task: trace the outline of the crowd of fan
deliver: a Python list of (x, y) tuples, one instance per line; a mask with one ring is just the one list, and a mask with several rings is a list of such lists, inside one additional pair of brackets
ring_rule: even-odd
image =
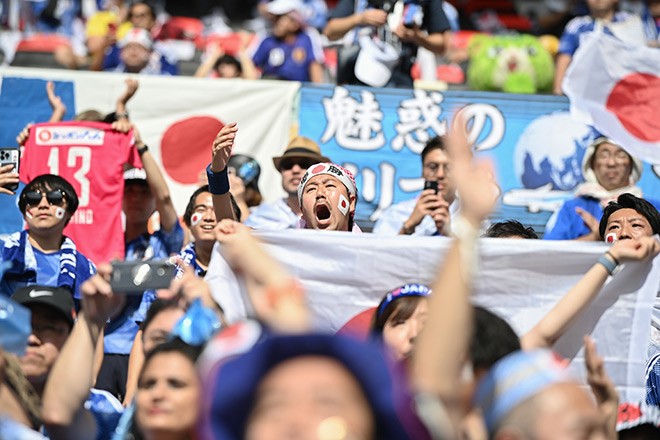
[[(394, 2), (379, 0), (360, 1), (350, 0), (263, 0), (178, 3), (164, 0), (152, 2), (113, 0), (3, 0), (0, 15), (4, 36), (0, 41), (5, 63), (24, 66), (55, 65), (72, 69), (100, 70), (158, 75), (192, 75), (200, 77), (257, 79), (261, 78), (346, 84), (361, 84), (412, 87), (413, 67), (417, 62), (421, 72), (435, 72), (436, 63), (467, 63), (466, 38), (453, 38), (461, 29), (495, 34), (516, 32), (561, 37), (547, 46), (556, 58), (555, 93), (561, 94), (561, 81), (583, 34), (604, 31), (630, 43), (657, 47), (660, 24), (660, 1), (656, 0), (535, 0), (487, 1), (465, 0), (401, 1), (405, 8), (397, 13)], [(358, 46), (365, 47), (365, 34), (391, 45), (396, 52), (387, 62), (392, 76), (381, 83), (355, 67)], [(48, 51), (49, 61), (42, 57), (30, 58), (30, 52)], [(437, 73), (421, 75), (426, 79), (437, 80)], [(399, 23), (392, 23), (392, 14), (399, 14)]]
[[(430, 183), (419, 196), (383, 211), (373, 234), (444, 236), (451, 243), (431, 285), (405, 284), (385, 293), (373, 313), (371, 329), (362, 339), (322, 333), (309, 315), (302, 283), (266, 252), (252, 231), (306, 229), (363, 234), (355, 219), (358, 191), (351, 172), (328, 159), (314, 140), (296, 136), (272, 162), (282, 177), (285, 198), (262, 203), (258, 182), (261, 166), (247, 155), (231, 155), (240, 127), (229, 123), (216, 135), (204, 184), (192, 194), (184, 213), (177, 213), (162, 173), (124, 108), (138, 86), (131, 79), (109, 118), (87, 111), (76, 118), (113, 121), (108, 130), (132, 132), (144, 171), (128, 170), (124, 176), (125, 249), (127, 262), (175, 257), (176, 275), (169, 288), (128, 295), (112, 290), (113, 266), (103, 261), (90, 262), (62, 232), (78, 207), (78, 196), (70, 183), (57, 175), (41, 175), (29, 181), (17, 197), (27, 228), (6, 238), (1, 247), (0, 299), (10, 298), (31, 310), (31, 328), (25, 354), (0, 356), (0, 438), (138, 438), (153, 439), (192, 438), (447, 439), (616, 438), (618, 396), (591, 339), (584, 339), (589, 391), (579, 385), (550, 350), (595, 297), (620, 263), (651, 259), (660, 252), (658, 203), (645, 200), (636, 184), (641, 169), (639, 162), (609, 138), (598, 137), (584, 158), (585, 183), (555, 215), (544, 238), (606, 241), (614, 244), (528, 333), (518, 336), (504, 319), (470, 303), (480, 236), (535, 240), (535, 232), (515, 221), (486, 224), (499, 195), (489, 164), (473, 162), (466, 135), (456, 127), (444, 138), (432, 139), (421, 154), (422, 177)], [(209, 286), (204, 279), (213, 258), (225, 261), (220, 270), (242, 279), (241, 286)], [(19, 180), (10, 166), (0, 168), (0, 193)], [(647, 403), (658, 403), (658, 375), (648, 376)], [(657, 439), (658, 429), (647, 424), (633, 433)], [(149, 222), (157, 211), (161, 228), (150, 233)], [(29, 126), (16, 139), (22, 145), (30, 135)], [(59, 101), (49, 85), (51, 104)], [(63, 117), (55, 105), (53, 120)]]

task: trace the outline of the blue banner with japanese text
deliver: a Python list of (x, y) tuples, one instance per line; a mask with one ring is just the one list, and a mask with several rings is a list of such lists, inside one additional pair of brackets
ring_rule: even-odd
[[(318, 140), (324, 154), (355, 172), (360, 197), (356, 215), (358, 225), (369, 227), (384, 209), (395, 203), (416, 197), (423, 187), (420, 154), (426, 142), (435, 135), (444, 135), (456, 111), (462, 110), (477, 157), (488, 157), (494, 162), (502, 192), (501, 202), (494, 216), (493, 221), (514, 218), (542, 232), (551, 213), (572, 196), (572, 190), (583, 181), (581, 168), (585, 150), (597, 134), (591, 128), (573, 120), (569, 113), (569, 102), (565, 97), (462, 91), (432, 91), (333, 86), (317, 86), (306, 84), (301, 89), (300, 116), (300, 134)], [(648, 197), (660, 198), (660, 166), (645, 165), (639, 185)]]

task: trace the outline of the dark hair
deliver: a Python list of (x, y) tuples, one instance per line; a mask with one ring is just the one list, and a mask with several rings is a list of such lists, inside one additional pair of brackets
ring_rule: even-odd
[[(381, 336), (386, 323), (390, 320), (407, 320), (412, 316), (421, 300), (427, 298), (423, 296), (402, 296), (395, 299), (380, 313), (374, 312), (370, 330), (371, 335), (376, 336)], [(380, 305), (388, 299), (386, 295), (376, 309), (376, 311), (380, 309)]]
[(538, 236), (532, 227), (525, 227), (523, 224), (516, 220), (509, 220), (501, 222), (497, 222), (491, 225), (484, 234), (484, 237), (497, 238), (521, 237), (527, 239), (538, 239)]
[(438, 149), (444, 151), (445, 149), (444, 138), (440, 136), (436, 136), (427, 141), (425, 146), (421, 153), (421, 160), (423, 165), (426, 156), (432, 151)]
[[(209, 185), (204, 185), (197, 189), (191, 196), (184, 212), (182, 219), (185, 225), (190, 228), (191, 226), (191, 219), (195, 206), (195, 201), (198, 195), (205, 192), (210, 192)], [(235, 199), (233, 195), (229, 193), (230, 197), (230, 201), (232, 208), (234, 214), (237, 220), (240, 221), (242, 212)]]
[(59, 190), (63, 192), (67, 201), (66, 206), (66, 211), (73, 215), (77, 209), (79, 204), (78, 197), (72, 185), (66, 180), (59, 176), (51, 174), (42, 174), (44, 175), (37, 176), (24, 187), (20, 195), (18, 204), (20, 212), (24, 215), (26, 211), (27, 205), (25, 198), (25, 193), (38, 190), (44, 192), (51, 190)]
[(135, 2), (131, 5), (130, 5), (127, 19), (129, 22), (132, 18), (132, 16), (133, 8), (138, 5), (143, 5), (147, 7), (151, 16), (154, 20), (156, 19), (156, 15), (154, 7), (149, 3), (145, 1), (137, 1), (139, 2)]
[(639, 198), (629, 193), (624, 193), (619, 196), (616, 201), (611, 201), (605, 208), (599, 226), (599, 232), (602, 239), (605, 235), (607, 225), (609, 217), (615, 212), (621, 209), (633, 209), (641, 215), (646, 218), (650, 225), (654, 234), (660, 234), (660, 214), (654, 206), (643, 198)]
[(158, 314), (166, 310), (175, 309), (181, 309), (178, 299), (168, 299), (156, 298), (150, 306), (147, 312), (144, 320), (140, 324), (140, 329), (143, 331), (148, 327)]
[(210, 193), (209, 185), (204, 185), (195, 190), (191, 196), (183, 214), (182, 219), (185, 225), (190, 228), (191, 224), (191, 219), (195, 206), (195, 201), (198, 196), (203, 193), (206, 192)]
[(472, 365), (474, 370), (482, 369), (487, 370), (500, 359), (511, 353), (521, 349), (519, 337), (507, 322), (497, 315), (479, 306), (474, 306), (474, 326), (473, 333), (470, 344), (470, 354)]
[[(194, 365), (201, 351), (201, 347), (188, 345), (179, 338), (174, 339), (157, 346), (146, 355), (140, 374), (140, 380), (152, 359), (160, 354), (171, 353), (178, 353), (189, 359)], [(137, 421), (134, 415), (133, 416), (128, 429), (129, 438), (136, 440), (142, 440), (145, 438), (137, 425)]]
[(225, 54), (218, 59), (213, 66), (213, 70), (216, 72), (220, 65), (225, 64), (233, 65), (236, 69), (238, 73), (238, 76), (241, 76), (243, 71), (240, 63), (238, 59), (231, 55)]

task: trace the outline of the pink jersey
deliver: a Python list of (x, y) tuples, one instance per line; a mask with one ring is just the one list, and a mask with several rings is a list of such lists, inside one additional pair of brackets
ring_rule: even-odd
[(25, 184), (37, 176), (44, 174), (53, 174), (61, 176), (73, 185), (79, 198), (79, 206), (64, 233), (75, 241), (77, 249), (97, 264), (124, 258), (124, 237), (121, 218), (122, 202), (124, 185), (123, 172), (123, 164), (128, 163), (136, 167), (142, 167), (137, 151), (133, 146), (132, 132), (122, 133), (111, 129), (110, 124), (84, 121), (78, 122), (68, 122), (35, 124), (31, 129), (20, 164), (20, 177)]

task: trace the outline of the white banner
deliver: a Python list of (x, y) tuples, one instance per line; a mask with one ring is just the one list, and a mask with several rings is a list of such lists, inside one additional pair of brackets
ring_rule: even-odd
[[(272, 157), (281, 154), (289, 140), (291, 127), (295, 122), (293, 115), (294, 99), (300, 87), (299, 82), (203, 79), (187, 77), (132, 76), (140, 81), (140, 88), (127, 106), (132, 121), (137, 125), (144, 140), (163, 169), (178, 212), (183, 213), (190, 195), (196, 187), (198, 175), (211, 160), (211, 143), (221, 124), (237, 121), (239, 127), (234, 152), (248, 154), (256, 158), (263, 168), (259, 184), (262, 193), (268, 201), (282, 195), (280, 177), (272, 163)], [(0, 70), (0, 77), (39, 79), (73, 83), (74, 108), (67, 109), (75, 113), (94, 108), (104, 114), (114, 111), (116, 101), (126, 88), (124, 82), (129, 75), (58, 70), (6, 68)], [(32, 91), (32, 103), (48, 109), (46, 90), (43, 86), (43, 93)], [(17, 126), (15, 135), (23, 128)], [(54, 92), (58, 93), (58, 83)]]
[[(387, 291), (409, 282), (431, 283), (450, 241), (442, 238), (397, 237), (387, 238), (369, 235), (301, 230), (260, 234), (271, 254), (300, 279), (305, 287), (316, 325), (335, 331), (362, 312), (376, 305)], [(587, 243), (522, 240), (482, 239), (480, 247), (480, 263), (473, 300), (507, 319), (519, 335), (531, 329), (582, 276), (605, 250), (606, 246)], [(652, 307), (660, 284), (660, 256), (652, 262), (626, 264), (620, 272), (608, 282), (598, 297), (554, 348), (563, 356), (571, 360), (577, 373), (583, 378), (582, 336), (592, 334), (605, 361), (607, 370), (622, 394), (623, 401), (638, 401), (644, 398), (644, 365), (649, 337)], [(206, 279), (210, 283), (214, 296), (232, 321), (242, 318), (246, 313), (245, 292), (216, 249)]]

